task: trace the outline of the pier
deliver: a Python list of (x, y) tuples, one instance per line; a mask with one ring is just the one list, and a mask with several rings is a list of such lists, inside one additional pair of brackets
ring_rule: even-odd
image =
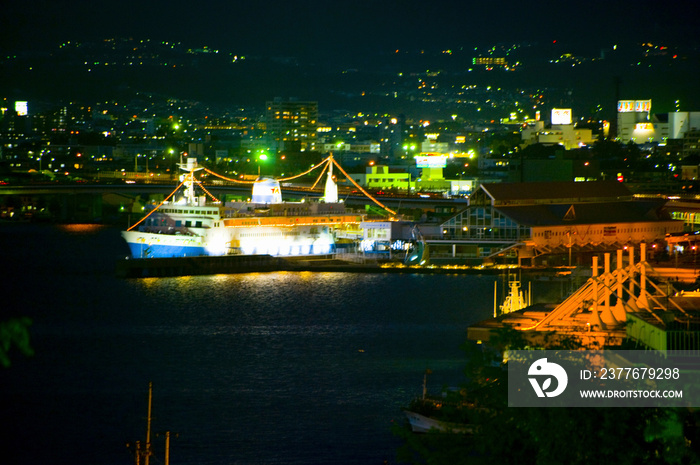
[[(601, 270), (597, 255), (592, 258), (591, 276), (582, 286), (559, 304), (536, 304), (511, 313), (504, 313), (493, 318), (482, 321), (468, 328), (468, 339), (487, 343), (493, 334), (505, 328), (511, 328), (522, 332), (525, 340), (535, 346), (543, 347), (564, 342), (573, 342), (583, 348), (592, 349), (619, 347), (626, 341), (634, 341), (638, 346), (658, 350), (700, 350), (700, 337), (695, 329), (700, 327), (700, 292), (679, 292), (667, 278), (669, 272), (659, 273), (646, 261), (646, 246), (641, 243), (639, 260), (635, 263), (634, 248), (626, 250), (628, 257), (625, 261), (625, 250), (617, 250), (616, 267), (612, 269), (611, 253), (605, 253)], [(679, 328), (686, 328), (682, 335)]]
[[(169, 277), (200, 275), (286, 271), (377, 273), (447, 274), (488, 274), (495, 275), (502, 274), (506, 268), (499, 266), (408, 266), (399, 261), (379, 259), (374, 257), (367, 257), (361, 254), (337, 254), (298, 256), (240, 255), (150, 258), (123, 258), (116, 263), (116, 277), (124, 278)], [(525, 270), (539, 273), (555, 273), (553, 269), (537, 268), (539, 269)]]

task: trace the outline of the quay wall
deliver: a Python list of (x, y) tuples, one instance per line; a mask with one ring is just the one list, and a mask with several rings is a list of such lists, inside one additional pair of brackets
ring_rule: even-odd
[(123, 259), (117, 262), (116, 273), (118, 277), (127, 278), (158, 277), (168, 277), (194, 275), (206, 275), (245, 272), (260, 272), (275, 271), (284, 268), (284, 264), (280, 258), (263, 255), (230, 255), (226, 256), (209, 257), (207, 256), (195, 257), (150, 258), (144, 259)]
[(382, 266), (385, 262), (374, 260), (353, 261), (337, 258), (332, 255), (286, 257), (275, 257), (268, 255), (228, 255), (226, 256), (177, 257), (167, 258), (127, 258), (119, 260), (116, 265), (116, 276), (123, 278), (164, 277), (261, 272), (288, 271), (336, 272), (378, 273), (462, 274), (502, 274), (504, 270), (496, 268), (411, 267), (394, 265)]

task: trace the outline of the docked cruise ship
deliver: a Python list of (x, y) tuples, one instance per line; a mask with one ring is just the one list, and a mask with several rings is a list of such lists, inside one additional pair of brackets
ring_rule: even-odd
[[(196, 196), (195, 184), (201, 185), (194, 175), (199, 168), (194, 158), (189, 158), (187, 164), (180, 166), (185, 171), (180, 186), (163, 202), (151, 210), (141, 221), (121, 234), (128, 244), (133, 258), (208, 256), (216, 256), (232, 254), (307, 255), (326, 254), (334, 252), (338, 239), (353, 239), (362, 236), (359, 226), (364, 217), (346, 210), (344, 203), (338, 201), (337, 186), (333, 180), (331, 164), (327, 175), (324, 198), (320, 201), (282, 202), (280, 185), (278, 181), (268, 178), (259, 178), (253, 185), (251, 202), (229, 202), (207, 201), (206, 196)], [(179, 191), (184, 191), (180, 198), (175, 198)]]

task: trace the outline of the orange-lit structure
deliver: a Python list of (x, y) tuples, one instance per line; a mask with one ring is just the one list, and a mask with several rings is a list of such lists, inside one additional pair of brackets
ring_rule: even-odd
[(618, 347), (627, 340), (642, 348), (661, 350), (686, 350), (694, 352), (700, 351), (700, 294), (677, 292), (671, 283), (653, 268), (646, 259), (646, 244), (640, 244), (639, 259), (635, 263), (635, 251), (631, 247), (626, 250), (618, 249), (613, 267), (610, 253), (603, 254), (602, 268), (597, 256), (593, 257), (590, 277), (584, 284), (561, 303), (554, 305), (538, 304), (473, 325), (468, 330), (468, 337), (473, 340), (487, 342), (498, 328), (511, 327), (523, 333), (524, 338), (536, 346), (545, 346), (565, 341), (574, 342), (584, 348)]

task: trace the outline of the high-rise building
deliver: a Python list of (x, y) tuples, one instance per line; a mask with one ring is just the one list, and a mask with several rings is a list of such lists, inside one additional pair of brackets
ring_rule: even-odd
[(268, 142), (270, 149), (280, 151), (307, 151), (314, 150), (318, 121), (318, 102), (312, 101), (300, 101), (293, 99), (276, 98), (272, 101), (268, 101), (266, 107), (266, 126)]

